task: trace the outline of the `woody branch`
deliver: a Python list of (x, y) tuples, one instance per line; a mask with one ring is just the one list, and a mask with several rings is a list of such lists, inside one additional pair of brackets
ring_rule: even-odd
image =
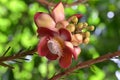
[(110, 59), (111, 58), (118, 56), (120, 56), (120, 51), (119, 51), (109, 54), (104, 55), (97, 58), (93, 59), (80, 63), (77, 65), (68, 69), (63, 72), (61, 72), (57, 74), (48, 80), (55, 80), (60, 78), (73, 72), (76, 70), (88, 67), (91, 65), (92, 65), (96, 63), (102, 62)]
[[(74, 2), (69, 4), (67, 3), (63, 3), (65, 7), (69, 7), (77, 5), (83, 3), (87, 2), (89, 0), (78, 0)], [(48, 0), (37, 0), (39, 3), (49, 7), (57, 5), (55, 4), (57, 3), (46, 1)]]
[(4, 56), (0, 57), (0, 63), (4, 62), (5, 61), (10, 61), (16, 59), (18, 59), (24, 57), (28, 55), (32, 55), (37, 51), (36, 48), (36, 46), (34, 49), (22, 52), (19, 53), (19, 52), (13, 55), (9, 56)]

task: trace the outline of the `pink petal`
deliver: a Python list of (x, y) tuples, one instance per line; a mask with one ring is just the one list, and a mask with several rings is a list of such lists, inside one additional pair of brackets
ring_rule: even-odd
[(49, 52), (46, 56), (46, 58), (48, 58), (50, 60), (56, 60), (58, 57), (58, 55), (50, 53)]
[(75, 59), (77, 59), (79, 54), (80, 54), (81, 50), (78, 46), (73, 46), (73, 44), (71, 42), (65, 41), (65, 45), (70, 48), (71, 51), (74, 58)]
[(40, 15), (41, 14), (43, 13), (41, 12), (37, 12), (34, 16), (34, 20), (36, 23), (36, 20)]
[(81, 51), (80, 47), (76, 47), (78, 46), (74, 47), (75, 53), (73, 55), (75, 60), (76, 59), (77, 59)]
[(72, 54), (75, 60), (76, 58), (77, 60), (79, 53), (80, 55), (81, 49), (79, 47), (75, 46), (73, 48), (73, 44), (71, 42), (65, 41), (65, 45), (71, 49)]
[(69, 17), (67, 21), (70, 22), (73, 16), (75, 16), (79, 19), (83, 16), (80, 14), (76, 14), (72, 15), (71, 17)]
[(55, 28), (59, 29), (62, 28), (66, 28), (66, 26), (70, 23), (68, 21), (64, 20), (59, 22), (58, 22), (55, 27)]
[(80, 18), (84, 15), (80, 14), (76, 14), (72, 15), (78, 17), (76, 18)]
[(60, 35), (63, 39), (67, 41), (71, 41), (71, 34), (68, 30), (64, 28), (60, 28), (59, 31)]
[(55, 27), (55, 23), (51, 16), (48, 14), (40, 12), (37, 12), (34, 17), (34, 20), (37, 26), (37, 27), (41, 27), (54, 28)]
[(65, 41), (65, 45), (73, 50), (74, 48), (72, 43), (67, 41)]
[(62, 3), (63, 2), (61, 2), (57, 4), (54, 8), (52, 12), (52, 16), (53, 16), (56, 22), (58, 22), (64, 20), (65, 16), (64, 15), (64, 7)]
[(58, 34), (57, 30), (53, 29), (55, 30), (51, 29), (42, 27), (40, 27), (37, 29), (38, 35), (39, 36), (53, 36)]
[(59, 63), (62, 68), (68, 68), (70, 65), (72, 61), (72, 53), (70, 48), (66, 46), (67, 47), (63, 50), (63, 54), (59, 60)]
[(48, 42), (47, 38), (48, 39), (47, 35), (46, 37), (41, 38), (38, 45), (37, 50), (39, 55), (42, 56), (46, 56), (47, 54), (48, 52), (49, 54), (49, 50), (47, 46), (47, 40)]

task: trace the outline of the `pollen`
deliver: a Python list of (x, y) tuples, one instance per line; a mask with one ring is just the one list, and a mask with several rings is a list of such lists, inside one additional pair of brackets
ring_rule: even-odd
[(62, 56), (62, 48), (59, 42), (54, 39), (50, 39), (47, 43), (48, 48), (52, 54), (57, 54), (59, 57)]

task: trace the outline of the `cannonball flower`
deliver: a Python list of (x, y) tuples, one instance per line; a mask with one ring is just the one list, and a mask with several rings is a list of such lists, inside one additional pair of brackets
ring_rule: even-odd
[[(76, 14), (72, 16), (66, 20), (65, 17), (64, 12), (64, 8), (62, 2), (61, 2), (57, 4), (53, 9), (50, 14), (42, 12), (37, 12), (34, 17), (34, 21), (37, 26), (38, 29), (37, 30), (38, 35), (40, 38), (40, 39), (37, 50), (38, 50), (38, 54), (41, 56), (43, 56), (49, 59), (50, 60), (54, 60), (58, 59), (59, 61), (60, 66), (63, 68), (68, 68), (70, 65), (72, 61), (72, 56), (75, 59), (77, 59), (79, 54), (80, 54), (81, 50), (78, 46), (77, 44), (77, 46), (72, 43), (76, 43), (78, 41), (76, 37), (75, 36), (75, 40), (73, 36), (76, 34), (72, 34), (73, 33), (69, 30), (71, 30), (74, 32), (74, 30), (70, 29), (69, 26), (71, 23), (71, 21), (74, 22), (76, 23), (74, 25), (76, 25), (77, 20), (76, 22), (76, 17), (79, 18), (80, 18), (83, 16), (79, 14)], [(80, 39), (79, 37), (79, 41), (80, 43)], [(75, 18), (73, 17), (76, 16)]]
[(59, 61), (59, 65), (63, 68), (68, 68), (70, 65), (72, 61), (72, 57), (74, 57), (74, 59), (78, 59), (77, 58), (78, 53), (80, 53), (80, 48), (78, 47), (73, 47), (72, 43), (70, 42), (71, 40), (71, 35), (69, 31), (64, 28), (61, 28), (57, 31), (52, 30), (48, 28), (40, 27), (38, 31), (40, 36), (42, 36), (39, 42), (37, 50), (39, 55), (41, 56), (45, 56), (46, 58), (50, 60), (54, 60), (58, 59)]

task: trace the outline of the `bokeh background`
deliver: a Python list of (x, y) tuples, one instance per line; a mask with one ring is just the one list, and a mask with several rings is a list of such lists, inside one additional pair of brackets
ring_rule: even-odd
[[(83, 17), (79, 20), (82, 22), (88, 22), (89, 24), (90, 25), (95, 25), (95, 29), (92, 33), (91, 31), (90, 43), (87, 45), (80, 45), (82, 52), (77, 61), (73, 61), (73, 64), (70, 66), (75, 66), (79, 61), (81, 62), (98, 57), (102, 55), (114, 52), (120, 50), (120, 0), (88, 0), (88, 2), (74, 6), (65, 8), (65, 10), (66, 18), (74, 14), (78, 13), (83, 14)], [(34, 14), (39, 11), (42, 12), (48, 12), (47, 9), (35, 0), (0, 0), (0, 57), (10, 45), (11, 49), (9, 51), (6, 56), (8, 56), (14, 54), (20, 50), (26, 50), (37, 45), (38, 41), (36, 30), (36, 26), (33, 21)], [(0, 80), (46, 80), (46, 79), (51, 77), (56, 73), (57, 73), (64, 70), (59, 67), (59, 66), (57, 61), (48, 62), (47, 58), (40, 57), (36, 54), (32, 56), (26, 56), (27, 59), (30, 59), (28, 60), (23, 60), (19, 62), (12, 62), (14, 61), (5, 62), (16, 68), (12, 70), (2, 66), (0, 66)], [(91, 66), (88, 68), (81, 69), (74, 72), (69, 75), (62, 78), (61, 80), (120, 80), (120, 59), (118, 56), (117, 58), (113, 58), (107, 61), (100, 63), (95, 64)], [(77, 0), (62, 0), (63, 2), (72, 3)], [(57, 3), (60, 1), (58, 0), (47, 0), (52, 2)]]

